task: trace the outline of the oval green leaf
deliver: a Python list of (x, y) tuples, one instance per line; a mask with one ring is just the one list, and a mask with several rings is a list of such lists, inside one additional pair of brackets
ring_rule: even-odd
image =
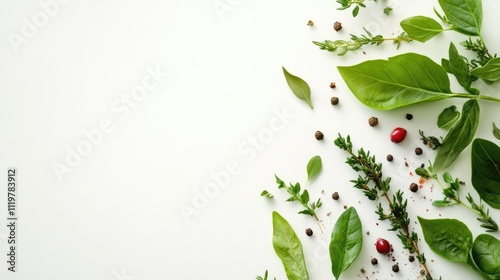
[(473, 69), (471, 72), (472, 75), (478, 78), (482, 79), (486, 81), (493, 82), (500, 80), (500, 57), (497, 57), (490, 60), (482, 67)]
[(495, 125), (497, 124), (493, 123), (493, 134), (496, 139), (500, 140), (500, 129)]
[(272, 214), (273, 222), (273, 246), (276, 253), (281, 260), (285, 269), (285, 272), (289, 280), (308, 280), (309, 278), (308, 272), (306, 266), (301, 243), (293, 229), (287, 221), (278, 213), (275, 210)]
[(441, 25), (435, 20), (431, 18), (423, 16), (416, 16), (404, 19), (400, 24), (402, 28), (409, 36), (411, 38), (420, 42), (425, 42), (429, 40), (444, 31)]
[(455, 94), (450, 93), (450, 82), (447, 74), (444, 68), (425, 56), (413, 53), (408, 53), (389, 58), (388, 60), (376, 60), (366, 61), (353, 66), (342, 66), (337, 68), (346, 83), (355, 96), (364, 104), (372, 108), (382, 110), (388, 110), (406, 106), (413, 104), (434, 101), (451, 97)]
[(469, 255), (469, 252), (472, 247), (473, 235), (465, 224), (455, 219), (426, 219), (419, 217), (418, 218), (421, 225), (425, 240), (428, 245), (437, 255), (441, 256), (450, 261), (457, 262), (466, 262)]
[(444, 13), (449, 21), (453, 25), (453, 29), (463, 34), (472, 36), (476, 36), (480, 35), (481, 28), (482, 22), (482, 0), (438, 0), (439, 3)]
[(487, 279), (500, 279), (500, 241), (494, 237), (486, 234), (478, 235), (474, 241), (471, 253), (473, 261), (478, 269), (484, 274), (490, 278)]
[(340, 278), (340, 274), (346, 270), (358, 257), (362, 247), (362, 227), (361, 222), (355, 208), (350, 207), (341, 214), (334, 226), (331, 237), (331, 241), (329, 246), (330, 256), (332, 264), (332, 272), (336, 279)]
[(309, 105), (311, 109), (313, 109), (313, 105), (311, 101), (311, 90), (308, 84), (302, 79), (289, 73), (284, 67), (282, 67), (285, 78), (289, 87), (297, 98), (304, 101)]
[(471, 181), (473, 186), (484, 201), (492, 207), (499, 209), (500, 207), (500, 148), (494, 143), (490, 141), (478, 138), (473, 141), (471, 157), (472, 173)]
[(306, 180), (309, 180), (314, 177), (318, 175), (321, 172), (322, 168), (322, 160), (320, 156), (318, 154), (310, 159), (307, 165), (307, 169), (308, 179)]
[(457, 49), (453, 43), (450, 43), (449, 50), (449, 72), (454, 75), (461, 86), (466, 90), (470, 89), (472, 83), (472, 79), (470, 75), (469, 68), (463, 57), (459, 53)]
[(437, 123), (438, 127), (445, 129), (449, 129), (459, 120), (460, 116), (460, 112), (458, 112), (456, 106), (453, 105), (443, 110), (438, 117), (438, 119)]
[(443, 144), (437, 149), (437, 153), (433, 165), (433, 172), (438, 173), (449, 166), (458, 158), (461, 153), (473, 140), (479, 121), (480, 111), (478, 102), (475, 98), (468, 101), (463, 105), (462, 114), (458, 122), (452, 127), (443, 141)]

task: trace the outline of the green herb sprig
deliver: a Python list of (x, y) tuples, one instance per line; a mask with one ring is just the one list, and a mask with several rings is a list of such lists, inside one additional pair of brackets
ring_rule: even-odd
[(379, 220), (389, 220), (391, 226), (390, 231), (398, 231), (397, 236), (401, 240), (404, 247), (411, 253), (416, 255), (419, 262), (426, 272), (426, 279), (433, 279), (427, 266), (425, 257), (418, 245), (418, 234), (410, 229), (410, 220), (407, 210), (407, 201), (403, 197), (403, 192), (399, 191), (391, 198), (388, 193), (390, 186), (390, 177), (383, 179), (382, 168), (382, 164), (376, 162), (375, 156), (370, 156), (370, 152), (366, 152), (360, 148), (356, 154), (353, 150), (353, 146), (349, 135), (345, 139), (340, 133), (334, 142), (337, 147), (347, 152), (350, 155), (345, 162), (356, 172), (361, 173), (356, 180), (351, 180), (355, 188), (362, 189), (365, 195), (371, 200), (375, 200), (380, 197), (384, 197), (388, 205), (388, 209), (384, 209), (381, 202), (376, 208), (375, 213), (379, 215)]
[[(256, 280), (268, 280), (268, 270), (266, 270), (264, 276), (262, 277), (263, 276), (258, 276), (257, 275)], [(276, 278), (273, 279), (276, 280)]]

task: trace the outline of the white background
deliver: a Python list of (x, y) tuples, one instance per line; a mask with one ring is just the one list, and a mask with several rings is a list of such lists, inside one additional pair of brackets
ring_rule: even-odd
[[(400, 188), (406, 191), (412, 220), (418, 215), (429, 218), (447, 217), (465, 220), (475, 235), (483, 232), (472, 214), (460, 208), (438, 209), (431, 206), (431, 200), (441, 198), (440, 189), (427, 183), (416, 195), (407, 190), (410, 183), (419, 180), (409, 172), (433, 158), (433, 152), (425, 147), (423, 156), (414, 156), (413, 149), (420, 145), (418, 130), (423, 128), (428, 134), (445, 135), (434, 124), (441, 109), (454, 104), (461, 106), (462, 100), (445, 101), (386, 112), (375, 111), (358, 102), (343, 83), (335, 67), (412, 51), (425, 54), (437, 61), (446, 56), (449, 42), (457, 44), (467, 38), (449, 32), (427, 43), (403, 44), (399, 50), (390, 44), (372, 47), (341, 57), (318, 49), (311, 41), (348, 39), (350, 33), (361, 34), (363, 27), (387, 37), (397, 36), (401, 31), (398, 23), (405, 17), (421, 14), (433, 17), (432, 8), (438, 1), (394, 1), (370, 2), (354, 20), (349, 11), (337, 11), (338, 4), (330, 0), (300, 1), (194, 0), (190, 1), (128, 0), (52, 2), (50, 17), (42, 6), (50, 1), (0, 1), (0, 170), (5, 177), (9, 167), (18, 167), (18, 273), (7, 272), (7, 262), (0, 263), (0, 279), (115, 279), (253, 279), (268, 269), (271, 276), (286, 280), (282, 265), (272, 249), (271, 211), (277, 210), (292, 224), (303, 244), (311, 279), (332, 279), (329, 257), (325, 248), (332, 228), (344, 205), (356, 207), (363, 223), (364, 245), (360, 258), (342, 275), (343, 279), (415, 279), (421, 268), (407, 261), (408, 255), (384, 221), (378, 226), (373, 204), (348, 182), (356, 176), (343, 162), (346, 155), (332, 145), (337, 133), (350, 134), (355, 145), (373, 151), (384, 164), (386, 175), (393, 177), (393, 190)], [(307, 160), (317, 154), (322, 155), (324, 171), (307, 185), (313, 199), (321, 198), (325, 203), (318, 213), (322, 220), (323, 234), (310, 217), (296, 214), (301, 207), (284, 201), (288, 196), (274, 184), (274, 173), (286, 181), (305, 183)], [(434, 276), (446, 279), (478, 279), (470, 267), (451, 263), (435, 255), (421, 242)], [(306, 80), (312, 88), (313, 110), (291, 94), (282, 74), (281, 66)], [(500, 50), (495, 23), (499, 5), (493, 1), (484, 1), (484, 37), (491, 50)], [(491, 140), (491, 122), (500, 122), (492, 103), (483, 102), (478, 136)], [(468, 148), (449, 170), (467, 183), (462, 193), (476, 194), (470, 184), (469, 157)], [(396, 274), (391, 271), (393, 261), (376, 253), (373, 244), (379, 236), (392, 241), (401, 271)], [(156, 89), (148, 90), (140, 101), (132, 95), (152, 71), (161, 71)], [(404, 126), (409, 132), (408, 138), (398, 146), (390, 142), (388, 135), (395, 126)], [(0, 226), (0, 260), (6, 260), (8, 229)], [(103, 120), (110, 127), (90, 145), (85, 135), (99, 129)], [(6, 187), (2, 187), (0, 203), (2, 225), (6, 224)], [(375, 128), (368, 127), (367, 119), (376, 115), (381, 123)], [(324, 131), (325, 139), (320, 143), (313, 138), (316, 130)], [(391, 17), (381, 13), (385, 4), (394, 7)], [(276, 196), (271, 200), (259, 196), (264, 188)], [(332, 27), (334, 21), (341, 21), (344, 27), (338, 34)], [(340, 97), (340, 104), (334, 108), (329, 104), (332, 96)], [(497, 86), (482, 89), (484, 94), (496, 94)], [(80, 159), (70, 154), (79, 148), (86, 153)], [(314, 237), (307, 237), (303, 232), (309, 226), (315, 231)], [(336, 190), (340, 193), (340, 201), (333, 201), (330, 194)], [(394, 154), (394, 162), (385, 164), (385, 155)], [(376, 268), (369, 263), (373, 255), (380, 260)], [(491, 213), (499, 222), (500, 211), (491, 209)], [(216, 183), (220, 186), (207, 194), (208, 187)], [(415, 115), (412, 121), (405, 120), (406, 112)], [(336, 82), (337, 89), (329, 89), (330, 82)], [(308, 19), (314, 21), (314, 27), (307, 26)], [(133, 98), (127, 106), (123, 98)], [(452, 78), (454, 89), (460, 89)]]

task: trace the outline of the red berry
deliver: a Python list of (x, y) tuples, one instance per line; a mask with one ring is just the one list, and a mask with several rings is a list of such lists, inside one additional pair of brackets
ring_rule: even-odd
[(378, 239), (377, 240), (375, 244), (376, 248), (376, 250), (381, 254), (387, 254), (391, 251), (391, 247), (390, 243), (387, 240), (380, 238)]
[(403, 141), (406, 137), (407, 133), (406, 129), (400, 127), (396, 127), (391, 133), (390, 137), (392, 142), (397, 143), (399, 143)]

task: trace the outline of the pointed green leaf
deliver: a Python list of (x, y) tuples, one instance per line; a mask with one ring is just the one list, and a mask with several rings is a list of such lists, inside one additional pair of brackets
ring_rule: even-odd
[(431, 18), (423, 16), (416, 16), (407, 18), (400, 23), (400, 24), (404, 31), (408, 34), (410, 38), (414, 39), (420, 42), (424, 42), (429, 40), (444, 31), (441, 25), (435, 20)]
[(289, 73), (284, 67), (282, 67), (284, 75), (288, 85), (297, 98), (298, 98), (304, 101), (309, 105), (311, 109), (313, 109), (313, 105), (311, 101), (311, 90), (308, 84), (302, 79)]
[(331, 262), (332, 262), (332, 272), (336, 279), (338, 279), (341, 273), (345, 271), (358, 257), (362, 247), (362, 225), (355, 208), (349, 207), (338, 219), (333, 229), (331, 237), (331, 241), (329, 246)]
[(308, 280), (309, 278), (308, 272), (306, 267), (305, 260), (301, 243), (293, 229), (288, 222), (278, 213), (274, 211), (272, 214), (273, 220), (273, 247), (276, 253), (281, 260), (285, 269), (286, 274), (289, 280)]
[(408, 53), (389, 58), (388, 60), (376, 60), (366, 61), (354, 66), (342, 66), (337, 68), (346, 83), (355, 96), (363, 103), (369, 107), (381, 110), (388, 110), (406, 106), (413, 104), (440, 100), (454, 96), (450, 90), (450, 82), (447, 74), (444, 68), (425, 56), (413, 53)]
[(490, 60), (482, 67), (473, 69), (471, 72), (472, 75), (478, 78), (482, 79), (486, 81), (493, 82), (500, 80), (500, 57), (497, 57)]
[(450, 43), (449, 50), (449, 67), (450, 73), (454, 75), (461, 86), (466, 90), (470, 89), (472, 81), (470, 74), (468, 65), (460, 54), (459, 54), (457, 49), (453, 43)]
[(466, 102), (463, 106), (461, 118), (459, 120), (450, 130), (444, 140), (442, 145), (437, 149), (437, 153), (433, 165), (433, 172), (438, 173), (452, 164), (466, 147), (472, 142), (479, 122), (480, 111), (478, 102), (475, 98)]
[(482, 0), (438, 0), (439, 3), (445, 14), (447, 19), (453, 25), (453, 29), (463, 34), (473, 36), (477, 36), (480, 34), (482, 22)]
[(322, 160), (320, 156), (318, 154), (310, 159), (307, 165), (307, 168), (308, 180), (316, 176), (321, 172), (322, 168)]
[(493, 123), (493, 134), (496, 139), (500, 140), (500, 129), (495, 125), (497, 124)]
[(494, 208), (500, 209), (500, 147), (490, 141), (478, 138), (474, 140), (472, 147), (471, 158), (472, 174), (471, 181), (473, 186), (476, 190), (481, 198), (489, 205)]
[(456, 106), (453, 105), (447, 108), (446, 108), (442, 111), (438, 117), (438, 121), (437, 122), (438, 127), (445, 129), (450, 129), (459, 120), (460, 116), (460, 112), (458, 112)]

